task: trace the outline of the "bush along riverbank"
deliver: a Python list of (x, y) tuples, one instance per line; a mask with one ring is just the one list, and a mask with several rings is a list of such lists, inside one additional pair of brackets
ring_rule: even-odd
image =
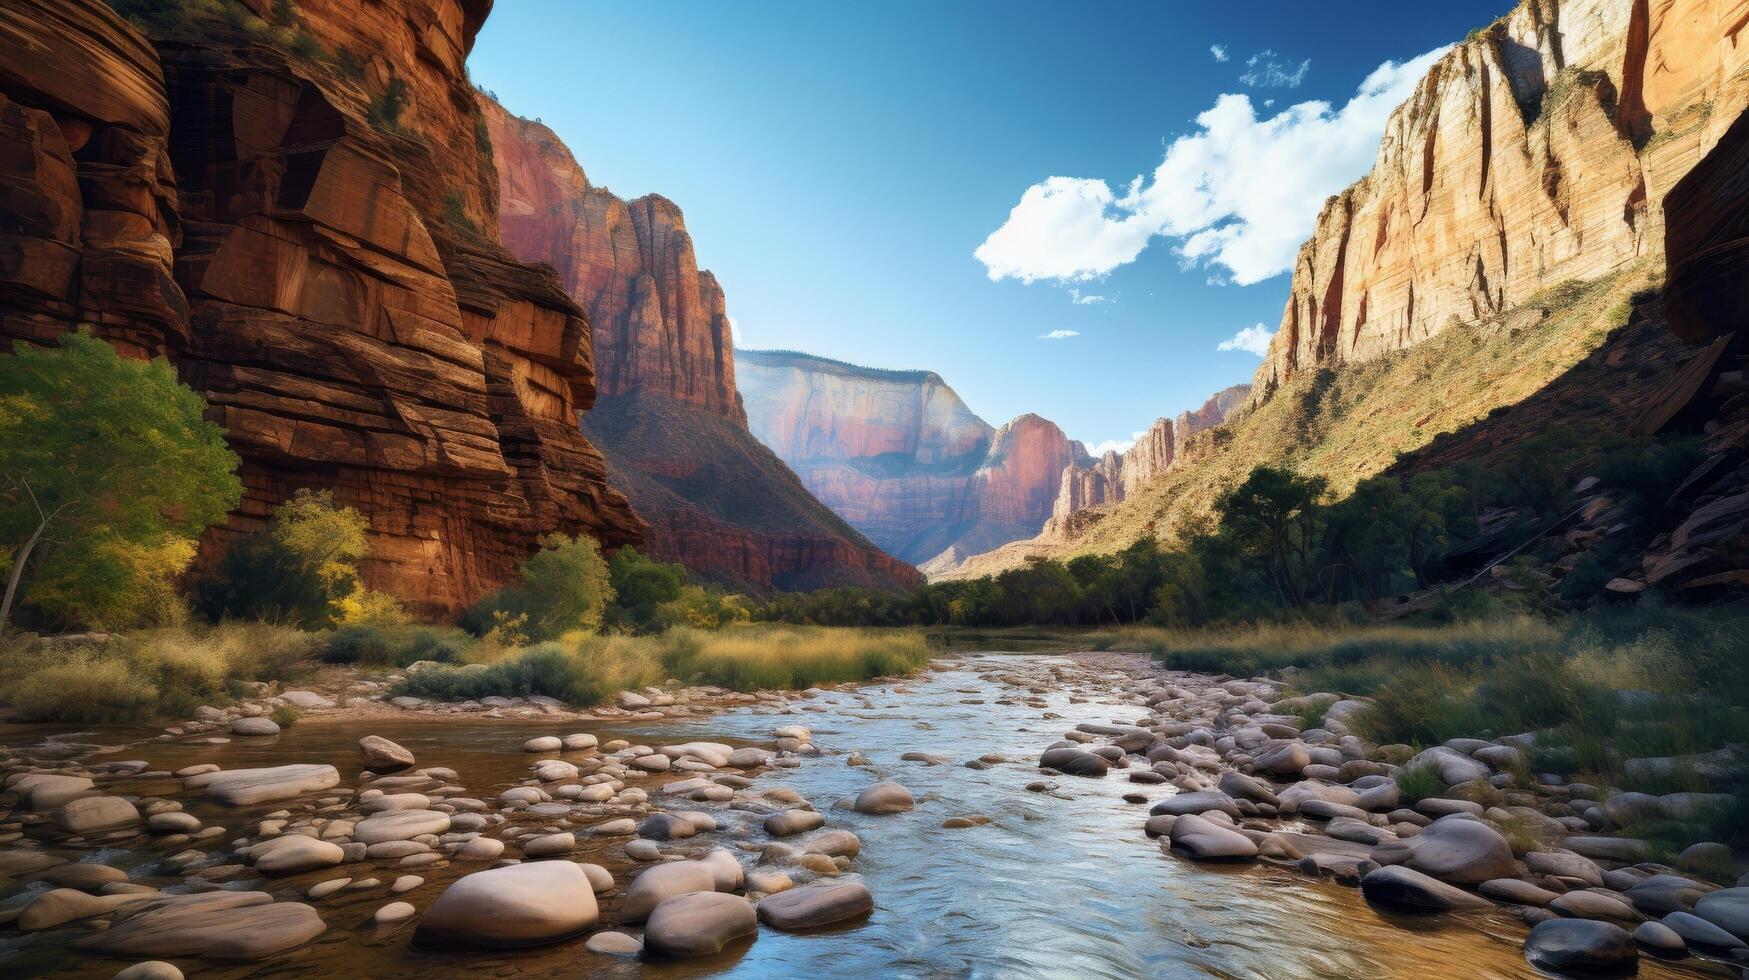
[[(1746, 762), (1739, 692), (1747, 641), (1737, 619), (1722, 609), (1701, 617), (1645, 607), (1631, 614), (1581, 618), (1560, 626), (1520, 619), (1426, 630), (1378, 629), (1299, 631), (1287, 627), (1213, 635), (1160, 632), (1103, 638), (1113, 645), (1147, 646), (1165, 670), (1130, 686), (1139, 714), (1132, 725), (1084, 725), (1044, 751), (1039, 766), (1058, 776), (1103, 776), (1116, 769), (1136, 783), (1171, 783), (1179, 792), (1153, 806), (1145, 827), (1168, 851), (1201, 861), (1274, 861), (1359, 886), (1370, 902), (1399, 911), (1432, 915), (1500, 905), (1533, 924), (1525, 954), (1544, 969), (1631, 969), (1642, 950), (1660, 955), (1703, 954), (1735, 960), (1749, 953), (1749, 876), (1744, 873)], [(1222, 662), (1241, 667), (1237, 675), (1217, 671)]]

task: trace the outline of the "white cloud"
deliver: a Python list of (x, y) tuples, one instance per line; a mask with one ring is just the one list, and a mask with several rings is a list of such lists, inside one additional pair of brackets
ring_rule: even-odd
[(1210, 47), (1211, 54), (1217, 63), (1224, 63), (1230, 61), (1230, 57), (1226, 45), (1216, 44)]
[(1103, 295), (1087, 294), (1085, 295), (1078, 289), (1071, 288), (1069, 291), (1071, 295), (1072, 301), (1075, 305), (1095, 305), (1105, 303), (1109, 301), (1107, 297)]
[(1087, 444), (1088, 453), (1096, 458), (1102, 456), (1110, 450), (1121, 454), (1129, 450), (1146, 433), (1142, 432), (1132, 432), (1130, 439), (1121, 439), (1107, 440), (1097, 443)]
[(1066, 329), (1057, 329), (1044, 334), (1039, 335), (1039, 339), (1058, 340), (1066, 339), (1076, 337), (1080, 335), (1078, 331)]
[(1252, 326), (1242, 328), (1230, 339), (1220, 342), (1217, 346), (1217, 351), (1245, 351), (1260, 357), (1266, 356), (1274, 333), (1260, 322)]
[(1324, 101), (1305, 101), (1262, 119), (1247, 94), (1224, 94), (1196, 119), (1198, 129), (1173, 141), (1153, 174), (1136, 177), (1119, 193), (1102, 179), (1053, 176), (1028, 188), (1001, 227), (990, 234), (974, 253), (992, 280), (1082, 282), (1097, 279), (1134, 260), (1156, 235), (1176, 239), (1179, 253), (1193, 263), (1220, 266), (1240, 285), (1252, 284), (1290, 270), (1299, 244), (1309, 236), (1323, 201), (1366, 172), (1373, 162), (1387, 117), (1446, 49), (1441, 48), (1403, 63), (1386, 62), (1367, 77), (1353, 97), (1339, 109)]
[(1291, 62), (1277, 61), (1278, 55), (1272, 50), (1265, 50), (1250, 57), (1246, 63), (1249, 70), (1239, 78), (1241, 82), (1252, 87), (1276, 87), (1297, 88), (1304, 80), (1309, 71), (1310, 60), (1306, 59), (1295, 65)]
[(729, 316), (727, 319), (731, 331), (732, 343), (736, 346), (741, 346), (743, 342), (743, 336), (739, 322), (735, 317)]

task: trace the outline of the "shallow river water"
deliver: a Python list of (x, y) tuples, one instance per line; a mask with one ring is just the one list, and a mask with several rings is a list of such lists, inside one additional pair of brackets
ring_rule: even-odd
[[(828, 754), (760, 776), (759, 786), (791, 786), (864, 843), (854, 865), (877, 899), (872, 917), (844, 928), (798, 935), (762, 928), (757, 938), (717, 957), (674, 965), (628, 961), (588, 953), (580, 939), (545, 948), (493, 954), (428, 953), (410, 948), (411, 923), (384, 931), (369, 924), (373, 911), (390, 900), (385, 887), (317, 901), (330, 930), (304, 949), (248, 968), (206, 965), (189, 976), (360, 977), (799, 976), (1176, 977), (1537, 977), (1520, 954), (1525, 928), (1506, 912), (1410, 917), (1375, 910), (1354, 889), (1265, 864), (1215, 867), (1164, 854), (1142, 831), (1148, 804), (1125, 803), (1126, 792), (1165, 797), (1171, 788), (1131, 784), (1118, 769), (1105, 779), (1054, 778), (1055, 792), (1027, 792), (1039, 751), (1080, 722), (1134, 721), (1142, 712), (1098, 692), (1100, 686), (1045, 694), (1049, 709), (1025, 706), (985, 671), (1041, 658), (984, 654), (908, 682), (819, 695), (791, 714), (748, 708), (695, 721), (648, 726), (568, 723), (562, 727), (652, 744), (695, 739), (765, 744), (778, 724), (806, 724)], [(357, 771), (357, 737), (374, 732), (406, 745), (423, 764), (454, 768), (471, 794), (487, 799), (527, 776), (523, 739), (562, 732), (554, 722), (456, 718), (405, 720), (306, 722), (268, 739), (239, 739), (217, 746), (147, 740), (109, 757), (146, 759), (159, 770), (211, 760), (226, 769), (293, 762), (332, 762), (348, 777)], [(109, 975), (124, 964), (8, 932), (0, 933), (0, 976)], [(897, 816), (865, 816), (829, 807), (878, 778), (896, 779), (917, 796), (917, 810)], [(346, 873), (392, 880), (397, 873), (388, 863), (361, 873), (353, 867), (249, 885), (293, 899), (312, 883)], [(190, 812), (235, 831), (278, 805), (233, 811), (191, 795), (182, 798)], [(634, 865), (622, 854), (623, 838), (591, 840), (577, 857), (603, 864), (623, 880)], [(426, 869), (427, 884), (399, 897), (423, 910), (455, 876), (478, 866)], [(1716, 966), (1646, 960), (1641, 976), (1733, 975)], [(155, 851), (103, 858), (137, 865), (136, 877), (150, 882)], [(15, 746), (41, 740), (42, 729), (0, 728), (0, 740)], [(130, 781), (124, 793), (177, 795), (179, 780), (160, 785)], [(939, 826), (946, 817), (973, 814), (991, 817), (989, 825), (949, 830)], [(760, 819), (753, 814), (707, 806), (726, 829)], [(993, 751), (1011, 760), (980, 771), (961, 764)], [(947, 755), (950, 765), (899, 760), (908, 750)], [(848, 767), (842, 753), (860, 749), (874, 764)], [(616, 902), (603, 903), (603, 923), (612, 923)], [(114, 732), (80, 738), (113, 745)], [(687, 846), (727, 837), (720, 831)]]

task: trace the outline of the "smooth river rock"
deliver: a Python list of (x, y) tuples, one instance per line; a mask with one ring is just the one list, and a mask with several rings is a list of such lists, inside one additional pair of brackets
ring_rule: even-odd
[(597, 922), (598, 910), (594, 890), (582, 866), (566, 861), (545, 861), (489, 869), (464, 876), (450, 885), (422, 916), (412, 941), (420, 946), (483, 948), (513, 948), (555, 942), (586, 930)]
[(241, 806), (290, 799), (336, 786), (339, 782), (339, 773), (333, 765), (294, 764), (268, 768), (240, 769), (200, 774), (189, 778), (185, 783), (190, 789), (204, 788), (209, 796), (226, 805)]
[(448, 814), (432, 810), (392, 810), (373, 815), (361, 821), (354, 828), (351, 839), (368, 845), (387, 841), (406, 840), (425, 834), (440, 834), (450, 829), (450, 818)]
[(397, 772), (410, 768), (415, 764), (415, 758), (412, 752), (389, 739), (374, 735), (368, 735), (359, 739), (358, 745), (365, 762), (365, 768), (372, 772), (382, 774)]
[(1624, 929), (1611, 923), (1582, 919), (1552, 919), (1535, 925), (1525, 943), (1525, 956), (1533, 965), (1546, 970), (1561, 972), (1628, 972), (1638, 960), (1639, 951), (1631, 935)]
[(1487, 900), (1407, 867), (1398, 865), (1378, 868), (1361, 877), (1360, 886), (1363, 894), (1369, 901), (1390, 907), (1421, 912), (1449, 911), (1454, 909), (1487, 907), (1491, 904)]
[(274, 903), (271, 896), (260, 892), (218, 891), (156, 899), (151, 906), (121, 920), (108, 929), (74, 942), (77, 946), (100, 950), (119, 958), (146, 957), (198, 957), (216, 960), (251, 962), (266, 959), (305, 944), (325, 932), (326, 925), (317, 910), (306, 904), (291, 902)]
[(704, 861), (689, 860), (658, 865), (643, 872), (629, 884), (621, 911), (621, 920), (628, 923), (641, 921), (649, 916), (660, 903), (675, 896), (696, 892), (711, 892), (717, 889), (717, 870)]
[(866, 787), (857, 795), (854, 805), (855, 811), (864, 814), (883, 815), (904, 812), (914, 809), (915, 804), (911, 793), (903, 786), (895, 782), (883, 781)]
[(770, 895), (759, 903), (757, 910), (758, 918), (771, 927), (790, 931), (816, 928), (856, 918), (870, 913), (874, 907), (873, 896), (863, 882), (843, 881), (802, 886)]
[(719, 953), (726, 945), (757, 933), (758, 921), (753, 905), (737, 895), (715, 892), (695, 892), (666, 898), (649, 913), (644, 936), (645, 952), (650, 955), (672, 957), (693, 957)]
[(1435, 821), (1414, 837), (1380, 846), (1372, 854), (1373, 859), (1383, 865), (1402, 864), (1409, 868), (1447, 881), (1476, 884), (1493, 879), (1515, 877), (1518, 869), (1509, 844), (1501, 834), (1480, 821), (1460, 816), (1448, 816)]

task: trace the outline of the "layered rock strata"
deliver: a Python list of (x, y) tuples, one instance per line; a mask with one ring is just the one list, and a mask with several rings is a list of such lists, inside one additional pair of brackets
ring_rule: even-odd
[(995, 430), (973, 413), (938, 375), (930, 372), (868, 369), (805, 354), (779, 351), (741, 351), (739, 382), (752, 431), (795, 470), (812, 493), (890, 553), (925, 566), (927, 572), (957, 565), (963, 558), (1036, 533), (1050, 515), (1065, 470), (1075, 463), (1092, 463), (1081, 443), (1068, 439), (1054, 423), (1028, 413)]
[(627, 202), (591, 183), (571, 152), (544, 124), (511, 115), (488, 97), (478, 98), (497, 155), (503, 240), (519, 258), (552, 266), (567, 292), (590, 313), (601, 398), (585, 427), (608, 457), (614, 484), (626, 488), (638, 513), (651, 523), (646, 550), (732, 587), (758, 591), (847, 585), (902, 589), (920, 581), (916, 570), (882, 552), (817, 500), (749, 430), (736, 385), (736, 366), (724, 293), (712, 273), (700, 269), (679, 207), (655, 194)]
[(642, 528), (576, 421), (595, 399), (591, 335), (586, 317), (549, 272), (520, 264), (497, 244), (497, 181), (462, 61), (491, 4), (481, 0), (301, 1), (284, 24), (268, 0), (252, 0), (223, 17), (195, 8), (160, 11), (140, 29), (95, 0), (19, 0), (0, 15), (0, 136), (12, 150), (0, 165), (0, 211), (23, 218), (0, 233), (0, 333), (10, 342), (44, 343), (82, 323), (132, 355), (167, 356), (205, 397), (243, 463), (245, 501), (202, 545), (207, 568), (237, 536), (260, 529), (273, 507), (300, 486), (326, 487), (368, 517), (371, 551), (362, 568), (365, 582), (431, 612), (453, 612), (510, 575), (544, 532), (587, 533), (610, 545), (640, 540)]
[(1081, 511), (1119, 502), (1162, 475), (1182, 459), (1191, 438), (1198, 433), (1219, 425), (1235, 410), (1243, 405), (1249, 390), (1249, 385), (1236, 385), (1216, 393), (1197, 409), (1180, 413), (1172, 421), (1161, 417), (1124, 453), (1109, 451), (1097, 461), (1065, 468), (1046, 533), (1060, 531)]
[(1662, 249), (1665, 195), (1716, 142), (1749, 101), (1749, 45), (1744, 45), (1749, 3), (1734, 0), (1523, 0), (1511, 13), (1452, 48), (1390, 118), (1372, 172), (1327, 203), (1299, 254), (1280, 327), (1254, 382), (1251, 398), (1262, 399), (1298, 370), (1376, 357), (1413, 344), (1442, 329), (1498, 315), (1561, 281), (1598, 277)]

